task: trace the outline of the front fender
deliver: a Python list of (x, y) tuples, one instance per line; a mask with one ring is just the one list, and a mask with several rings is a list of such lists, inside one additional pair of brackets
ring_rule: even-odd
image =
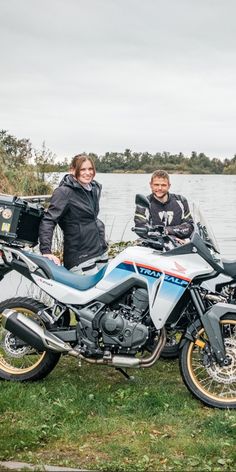
[(193, 342), (194, 342), (196, 335), (201, 327), (202, 327), (202, 325), (199, 319), (187, 327), (186, 331), (181, 338), (180, 344), (179, 345), (179, 349), (181, 349), (189, 340)]
[(184, 336), (180, 344), (180, 349), (189, 340), (193, 342), (199, 329), (203, 326), (209, 340), (209, 342), (218, 362), (221, 364), (224, 362), (225, 356), (225, 350), (223, 338), (222, 333), (220, 327), (220, 321), (227, 313), (231, 313), (236, 314), (236, 306), (232, 304), (224, 303), (220, 302), (212, 306), (200, 319), (196, 320), (193, 324), (188, 327)]

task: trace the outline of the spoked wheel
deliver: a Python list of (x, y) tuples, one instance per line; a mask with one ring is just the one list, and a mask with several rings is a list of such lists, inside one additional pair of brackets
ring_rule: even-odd
[(32, 381), (41, 379), (50, 373), (57, 363), (60, 357), (60, 354), (52, 352), (39, 352), (34, 348), (26, 344), (10, 332), (4, 329), (1, 322), (2, 318), (1, 312), (2, 313), (4, 309), (12, 309), (29, 317), (43, 326), (43, 323), (37, 313), (46, 307), (43, 304), (29, 298), (20, 298), (13, 298), (0, 303), (0, 379), (15, 381)]
[(226, 353), (231, 362), (226, 366), (220, 366), (214, 359), (213, 355), (208, 357), (204, 348), (207, 342), (207, 337), (203, 327), (199, 327), (197, 342), (187, 341), (180, 353), (180, 368), (183, 379), (186, 385), (193, 395), (210, 407), (227, 408), (236, 408), (236, 316), (231, 314), (224, 317), (220, 321)]

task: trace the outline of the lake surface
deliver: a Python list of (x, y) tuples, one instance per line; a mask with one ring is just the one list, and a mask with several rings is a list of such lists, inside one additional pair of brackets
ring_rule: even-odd
[[(179, 175), (171, 175), (171, 191), (174, 193), (180, 193), (187, 197), (191, 206), (194, 203), (199, 205), (211, 226), (214, 232), (220, 247), (222, 255), (227, 258), (236, 260), (236, 175), (232, 176), (212, 175)], [(150, 193), (149, 183), (150, 179), (150, 175), (146, 174), (97, 174), (96, 179), (102, 184), (103, 188), (100, 207), (101, 209), (100, 216), (106, 225), (106, 230), (107, 238), (112, 241), (120, 241), (133, 240), (137, 238), (136, 234), (131, 231), (135, 207), (135, 194), (140, 193), (146, 195)], [(1, 283), (0, 300), (15, 296), (31, 295), (30, 291), (30, 286), (26, 279), (18, 274), (11, 272)], [(57, 178), (58, 183), (64, 174), (53, 175), (53, 179)]]
[[(236, 258), (236, 175), (193, 175), (171, 174), (171, 192), (183, 194), (188, 199), (190, 206), (194, 203), (199, 205), (211, 226), (217, 239), (222, 253), (225, 257)], [(140, 193), (146, 195), (150, 193), (149, 183), (151, 174), (98, 174), (96, 176), (96, 180), (102, 184), (103, 188), (100, 209), (100, 218), (105, 222), (107, 238), (112, 241), (133, 240), (138, 237), (131, 230), (135, 207), (135, 194)], [(64, 174), (58, 174), (58, 181), (61, 179)]]

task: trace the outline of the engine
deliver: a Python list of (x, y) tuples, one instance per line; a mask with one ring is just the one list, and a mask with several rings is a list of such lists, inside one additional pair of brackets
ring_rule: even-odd
[(95, 302), (88, 306), (78, 311), (80, 321), (77, 326), (78, 334), (78, 339), (81, 339), (84, 353), (86, 355), (100, 355), (107, 351), (118, 353), (128, 353), (133, 354), (143, 347), (149, 337), (149, 327), (143, 322), (148, 310), (148, 295), (146, 290), (141, 288), (136, 288), (129, 296), (126, 304), (120, 303), (117, 308), (112, 309), (99, 302)]
[(124, 317), (124, 313), (122, 308), (118, 313), (111, 311), (105, 313), (101, 320), (101, 329), (103, 341), (106, 346), (113, 346), (111, 347), (119, 346), (119, 348), (124, 348), (127, 350), (140, 348), (144, 344), (148, 337), (148, 328), (140, 322), (136, 321), (132, 321)]

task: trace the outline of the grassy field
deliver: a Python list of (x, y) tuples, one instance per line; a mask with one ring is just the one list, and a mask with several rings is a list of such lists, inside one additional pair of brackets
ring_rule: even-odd
[(160, 361), (152, 369), (128, 371), (135, 376), (134, 381), (128, 381), (118, 372), (108, 367), (96, 367), (84, 364), (80, 368), (74, 358), (62, 358), (52, 374), (43, 381), (31, 384), (24, 384), (1, 382), (0, 423), (0, 460), (17, 460), (38, 464), (39, 469), (44, 464), (77, 467), (113, 472), (182, 471), (236, 471), (236, 461), (235, 441), (236, 435), (236, 412), (209, 409), (193, 398), (184, 385), (180, 377), (177, 361)]

